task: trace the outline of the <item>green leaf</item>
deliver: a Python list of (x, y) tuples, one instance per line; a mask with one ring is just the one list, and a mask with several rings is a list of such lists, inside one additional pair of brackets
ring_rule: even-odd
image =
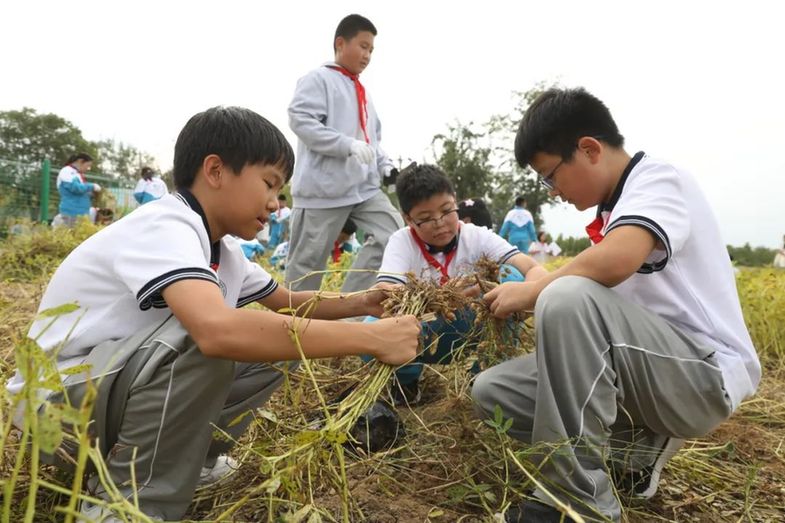
[(234, 426), (242, 422), (242, 421), (246, 416), (251, 414), (251, 411), (246, 411), (233, 419), (228, 423), (227, 428), (233, 427)]
[(50, 317), (55, 317), (71, 313), (79, 309), (79, 305), (75, 302), (61, 305), (53, 308), (47, 309), (39, 313), (36, 318), (39, 319)]
[(510, 418), (506, 420), (503, 426), (503, 432), (506, 433), (511, 427), (513, 423), (513, 420), (514, 419)]
[(38, 425), (37, 438), (42, 451), (52, 455), (62, 442), (63, 438), (62, 421), (62, 411), (58, 406), (47, 402), (44, 412), (38, 417)]
[(443, 516), (445, 512), (441, 509), (434, 507), (429, 512), (427, 516), (429, 518), (438, 518)]
[(60, 370), (59, 372), (64, 375), (74, 375), (82, 373), (87, 372), (92, 369), (92, 364), (80, 364), (76, 365)]
[(293, 515), (284, 517), (285, 523), (301, 523), (305, 518), (311, 511), (312, 507), (309, 503), (304, 506), (296, 511)]

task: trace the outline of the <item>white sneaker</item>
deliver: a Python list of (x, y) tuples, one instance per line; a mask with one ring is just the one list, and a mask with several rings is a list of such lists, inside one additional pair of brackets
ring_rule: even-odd
[(77, 523), (123, 523), (123, 520), (117, 517), (114, 512), (101, 505), (95, 505), (86, 501), (82, 501), (80, 509), (80, 516), (76, 519)]
[(212, 467), (203, 467), (201, 471), (200, 478), (197, 484), (197, 488), (202, 488), (216, 484), (225, 479), (235, 472), (240, 467), (236, 460), (226, 455), (222, 455), (217, 458), (216, 464)]
[[(76, 518), (76, 523), (124, 523), (127, 521), (131, 521), (130, 517), (124, 520), (116, 516), (116, 513), (100, 505), (95, 505), (89, 502), (83, 501), (80, 508), (80, 516)], [(153, 521), (163, 521), (161, 518), (155, 517), (148, 517)]]
[(637, 471), (633, 470), (628, 470), (614, 478), (617, 489), (626, 496), (632, 499), (647, 500), (653, 497), (657, 492), (662, 472), (665, 465), (679, 450), (685, 443), (684, 439), (672, 438), (668, 438), (658, 454), (653, 464)]

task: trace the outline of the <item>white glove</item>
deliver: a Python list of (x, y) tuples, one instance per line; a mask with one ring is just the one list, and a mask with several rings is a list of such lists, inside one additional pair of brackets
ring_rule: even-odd
[(100, 185), (96, 183), (93, 183), (93, 192), (99, 192), (102, 190)]
[(355, 157), (361, 164), (370, 164), (373, 160), (374, 154), (373, 150), (370, 145), (363, 141), (359, 140), (355, 140), (350, 147), (350, 155)]

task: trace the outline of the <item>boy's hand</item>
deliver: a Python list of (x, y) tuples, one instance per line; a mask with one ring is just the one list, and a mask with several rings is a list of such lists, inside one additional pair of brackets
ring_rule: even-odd
[(489, 306), (491, 313), (498, 318), (505, 319), (515, 312), (524, 311), (533, 311), (540, 290), (534, 282), (509, 282), (502, 284), (485, 294), (484, 299)]
[(99, 184), (95, 183), (93, 183), (93, 187), (92, 188), (93, 192), (100, 192), (102, 188), (101, 187)]
[(359, 140), (354, 140), (350, 147), (350, 155), (355, 157), (361, 164), (371, 164), (373, 160), (374, 154), (373, 150), (370, 145), (363, 141)]
[(366, 314), (377, 317), (378, 318), (382, 316), (384, 310), (381, 304), (388, 296), (388, 291), (398, 286), (395, 284), (383, 282), (379, 282), (362, 295), (363, 299), (363, 304)]
[(372, 334), (369, 338), (370, 345), (368, 352), (384, 363), (395, 365), (402, 365), (412, 360), (416, 357), (421, 329), (421, 322), (413, 315), (406, 315), (397, 317), (381, 319), (375, 322), (365, 324)]

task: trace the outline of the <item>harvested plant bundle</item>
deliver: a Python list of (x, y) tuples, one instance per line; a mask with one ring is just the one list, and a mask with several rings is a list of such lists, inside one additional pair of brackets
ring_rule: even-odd
[[(322, 476), (342, 494), (344, 521), (349, 521), (349, 496), (343, 445), (351, 439), (350, 432), (360, 418), (376, 401), (389, 384), (396, 367), (374, 360), (361, 369), (362, 374), (357, 380), (357, 384), (338, 404), (328, 405), (321, 399), (322, 414), (319, 420), (304, 430), (300, 430), (287, 439), (281, 453), (266, 458), (272, 477), (258, 488), (275, 491), (280, 486), (302, 484), (303, 480), (310, 485), (316, 477)], [(431, 315), (443, 316), (449, 320), (454, 319), (456, 310), (465, 307), (467, 302), (456, 282), (449, 282), (442, 287), (435, 283), (418, 280), (411, 274), (407, 274), (408, 283), (390, 290), (387, 298), (383, 303), (385, 317), (403, 316), (411, 314), (423, 319)], [(318, 395), (322, 396), (308, 360), (302, 359), (303, 370), (313, 383)], [(292, 327), (292, 337), (299, 348), (297, 322), (308, 319), (297, 319)], [(316, 300), (329, 298), (317, 296)]]
[[(481, 298), (472, 302), (470, 306), (475, 313), (474, 334), (477, 340), (477, 354), (480, 365), (484, 368), (520, 355), (520, 347), (524, 345), (532, 345), (532, 339), (529, 327), (525, 322), (525, 314), (521, 312), (513, 314), (510, 318), (504, 320), (496, 318), (492, 315), (488, 306)], [(483, 293), (492, 289), (505, 269), (499, 262), (483, 256), (474, 265), (476, 281)]]

